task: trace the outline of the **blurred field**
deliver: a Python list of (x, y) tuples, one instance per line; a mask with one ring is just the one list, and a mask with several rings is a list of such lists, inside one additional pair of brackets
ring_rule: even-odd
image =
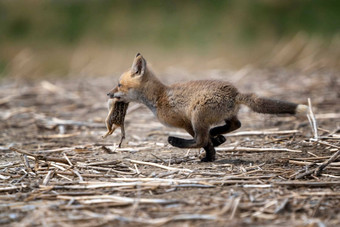
[(52, 76), (77, 76), (82, 75), (101, 76), (119, 72), (126, 68), (126, 64), (137, 51), (153, 59), (154, 69), (161, 71), (174, 67), (184, 68), (189, 71), (218, 68), (222, 69), (239, 68), (249, 64), (261, 67), (292, 67), (303, 69), (338, 68), (340, 57), (340, 37), (339, 32), (340, 4), (337, 0), (323, 1), (285, 1), (281, 0), (239, 1), (234, 0), (222, 1), (133, 1), (48, 1), (36, 0), (28, 1), (21, 0), (17, 1), (0, 1), (0, 73), (2, 77), (30, 78)]

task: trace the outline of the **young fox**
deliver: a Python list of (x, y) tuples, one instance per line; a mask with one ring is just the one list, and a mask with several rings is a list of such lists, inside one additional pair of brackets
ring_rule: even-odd
[[(141, 54), (138, 53), (133, 62), (131, 69), (120, 76), (119, 85), (107, 94), (111, 98), (116, 98), (124, 102), (139, 102), (145, 104), (164, 125), (185, 129), (194, 139), (184, 139), (170, 136), (167, 141), (175, 147), (184, 148), (204, 148), (206, 155), (201, 161), (206, 162), (210, 162), (215, 160), (215, 147), (220, 145), (226, 141), (225, 137), (222, 134), (231, 132), (241, 127), (241, 122), (236, 117), (241, 103), (249, 106), (254, 112), (273, 114), (280, 114), (285, 113), (292, 114), (303, 113), (307, 111), (307, 106), (283, 101), (261, 98), (253, 94), (241, 94), (234, 86), (227, 82), (212, 80), (190, 81), (188, 82), (175, 84), (168, 86), (159, 81), (152, 72), (148, 69), (146, 61)], [(224, 125), (210, 128), (224, 121)]]

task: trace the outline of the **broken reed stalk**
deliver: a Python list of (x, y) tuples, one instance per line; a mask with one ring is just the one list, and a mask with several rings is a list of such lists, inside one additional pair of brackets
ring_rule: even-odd
[[(321, 163), (319, 162), (315, 162), (303, 161), (289, 160), (289, 163), (297, 165), (306, 166), (310, 166), (308, 167), (314, 166), (318, 165), (317, 166), (323, 165), (321, 164), (325, 162), (329, 159), (327, 159), (327, 160)], [(334, 163), (328, 163), (333, 167), (340, 167), (340, 162), (336, 162)]]
[[(197, 221), (201, 220), (210, 221), (219, 220), (219, 217), (209, 214), (180, 214), (169, 217), (155, 218), (149, 218), (135, 217), (125, 216), (115, 215), (109, 214), (111, 215), (106, 215), (102, 217), (101, 216), (101, 220), (106, 220), (105, 224), (114, 223), (113, 221), (120, 221), (123, 223), (136, 224), (136, 223), (140, 225), (140, 224), (145, 225), (152, 226), (162, 226), (169, 223), (177, 221)], [(83, 216), (82, 219), (83, 221)]]
[(340, 152), (339, 147), (325, 142), (319, 141), (318, 130), (317, 124), (314, 113), (313, 113), (311, 100), (312, 99), (308, 98), (309, 112), (307, 115), (314, 137), (314, 138), (310, 140), (315, 141), (319, 143), (331, 146), (338, 148), (338, 151), (332, 155), (329, 159), (325, 161), (319, 166), (315, 168), (309, 170), (305, 172), (300, 174), (296, 174), (295, 179), (300, 179), (306, 176), (312, 175), (313, 174), (316, 176), (320, 176), (322, 171), (331, 163), (337, 159), (340, 155)]
[[(304, 173), (302, 169), (291, 176), (295, 176), (295, 179), (300, 179), (304, 177), (309, 176), (314, 174), (316, 176), (320, 176), (323, 170), (333, 162), (339, 157), (340, 157), (340, 147), (335, 145), (320, 141), (321, 140), (316, 141), (321, 144), (337, 148), (338, 150), (331, 156), (326, 160), (320, 164), (321, 163), (303, 162), (302, 163), (310, 166), (317, 164), (315, 165), (320, 165), (305, 172)], [(293, 162), (302, 164), (300, 163), (302, 162), (297, 161), (290, 160), (289, 162)], [(333, 163), (336, 164), (338, 163)]]
[[(300, 131), (298, 130), (284, 130), (280, 131), (268, 130), (262, 130), (258, 131), (243, 131), (227, 134), (223, 135), (226, 137), (243, 136), (249, 136), (266, 135), (278, 135), (293, 134), (300, 133)], [(171, 132), (166, 134), (174, 136), (186, 136), (190, 135), (188, 133), (180, 132)], [(151, 133), (154, 134), (165, 134), (162, 132), (158, 132), (160, 133)]]
[(216, 151), (223, 151), (228, 152), (232, 151), (243, 152), (289, 152), (300, 153), (303, 151), (299, 150), (295, 150), (284, 148), (259, 148), (241, 147), (218, 147), (217, 146)]
[(248, 136), (265, 135), (276, 135), (293, 134), (300, 133), (300, 131), (298, 130), (284, 130), (282, 131), (244, 131), (227, 134), (226, 133), (225, 137), (242, 136)]
[(18, 190), (29, 187), (26, 185), (21, 185), (19, 186), (12, 186), (2, 187), (0, 188), (0, 192), (7, 192), (11, 191)]
[(130, 159), (129, 161), (132, 163), (144, 165), (147, 165), (156, 167), (172, 171), (179, 171), (192, 173), (193, 171), (194, 170), (187, 169), (183, 169), (177, 168), (166, 166), (159, 164), (148, 162), (133, 160)]
[(65, 158), (70, 166), (73, 166), (72, 162), (70, 161), (66, 154), (67, 153), (63, 153), (64, 158)]
[(234, 219), (236, 212), (238, 208), (239, 204), (241, 200), (241, 197), (243, 196), (241, 196), (237, 197), (234, 201), (234, 206), (233, 208), (230, 216), (229, 219), (230, 220)]
[(121, 161), (117, 160), (111, 160), (113, 161), (108, 161), (94, 162), (86, 164), (85, 165), (89, 166), (93, 166), (108, 165), (116, 165), (121, 163)]
[(288, 186), (301, 187), (307, 187), (305, 186), (313, 187), (323, 187), (338, 186), (340, 185), (340, 181), (298, 181), (292, 180), (294, 181), (287, 181), (277, 182), (273, 182), (274, 185), (279, 186)]
[(50, 170), (50, 172), (49, 170), (45, 177), (42, 184), (43, 185), (45, 186), (48, 185), (48, 184), (50, 180), (53, 176), (55, 172), (55, 171)]
[(82, 175), (77, 171), (75, 170), (70, 170), (79, 178), (79, 182), (84, 182)]
[(321, 175), (321, 173), (325, 167), (326, 168), (331, 162), (335, 161), (339, 156), (340, 158), (340, 150), (339, 150), (333, 154), (329, 159), (324, 162), (318, 167), (315, 170), (314, 174), (317, 176)]
[(83, 196), (68, 196), (58, 195), (57, 198), (67, 200), (76, 200), (82, 204), (106, 203), (110, 202), (122, 204), (132, 204), (136, 202), (137, 199), (140, 204), (163, 204), (180, 203), (180, 201), (176, 200), (157, 199), (143, 198), (133, 198), (114, 195), (103, 195)]
[(312, 99), (308, 98), (309, 114), (308, 112), (307, 116), (311, 126), (314, 137), (313, 139), (314, 141), (318, 141), (319, 137), (318, 138), (318, 133), (317, 124), (314, 113), (313, 113), (311, 100)]
[(23, 154), (29, 156), (33, 157), (37, 160), (49, 161), (58, 162), (66, 164), (69, 164), (68, 160), (67, 160), (63, 158), (46, 157), (45, 155), (39, 155), (33, 154), (23, 150), (15, 148), (16, 147), (10, 147), (10, 150)]

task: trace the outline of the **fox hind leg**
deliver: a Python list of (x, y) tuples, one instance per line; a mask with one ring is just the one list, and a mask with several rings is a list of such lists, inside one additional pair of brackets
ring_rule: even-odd
[(168, 138), (168, 142), (172, 145), (176, 147), (183, 148), (199, 148), (203, 147), (207, 145), (209, 141), (209, 132), (208, 127), (202, 126), (203, 125), (193, 123), (193, 127), (187, 127), (186, 129), (190, 135), (191, 134), (194, 138), (192, 139), (184, 139), (176, 137), (170, 136)]
[[(170, 136), (168, 137), (168, 141), (172, 146), (180, 148), (187, 148), (193, 144), (195, 143), (194, 139), (184, 139), (176, 137)], [(195, 133), (191, 125), (187, 125), (186, 124), (185, 129), (192, 137), (195, 137)]]
[(210, 132), (210, 136), (214, 137), (221, 134), (225, 134), (233, 131), (236, 130), (241, 127), (241, 123), (235, 115), (233, 118), (226, 120), (225, 119), (226, 124), (222, 126), (215, 127), (211, 129), (210, 128), (209, 134)]
[(225, 120), (226, 124), (222, 126), (215, 127), (211, 129), (210, 129), (209, 133), (214, 147), (218, 146), (225, 142), (226, 140), (226, 138), (221, 134), (225, 134), (233, 131), (236, 130), (241, 127), (241, 123), (235, 115), (234, 117), (229, 120)]
[(221, 135), (216, 135), (218, 136), (212, 137), (210, 135), (210, 138), (214, 147), (217, 147), (224, 143), (226, 140), (225, 136)]
[[(199, 148), (203, 146), (199, 146), (197, 147), (197, 141), (194, 139), (189, 139), (191, 140), (174, 137), (170, 136), (168, 139), (168, 142), (172, 145), (176, 147), (182, 148)], [(203, 147), (206, 153), (206, 156), (200, 160), (203, 162), (210, 162), (215, 161), (216, 157), (216, 152), (213, 143), (209, 137), (209, 141), (206, 146), (205, 144)]]
[(213, 142), (211, 139), (213, 138), (209, 135), (209, 131), (208, 127), (203, 126), (198, 123), (192, 125), (194, 126), (188, 125), (185, 128), (188, 133), (194, 137), (194, 139), (184, 139), (176, 137), (171, 137), (173, 136), (168, 137), (168, 142), (172, 145), (176, 147), (183, 148), (201, 148), (203, 147), (206, 153), (205, 157), (200, 160), (203, 162), (211, 162), (215, 160), (216, 158), (216, 151), (215, 151)]
[(193, 148), (193, 145), (197, 144), (196, 143), (195, 139), (186, 139), (170, 136), (168, 137), (168, 141), (172, 146), (180, 148)]

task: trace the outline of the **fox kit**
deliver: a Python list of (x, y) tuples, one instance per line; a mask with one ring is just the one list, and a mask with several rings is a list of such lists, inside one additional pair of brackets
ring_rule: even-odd
[[(191, 81), (183, 83), (179, 83), (168, 86), (159, 81), (152, 72), (148, 69), (146, 61), (141, 54), (138, 53), (133, 62), (131, 69), (121, 75), (118, 86), (107, 94), (111, 98), (116, 98), (123, 102), (139, 102), (145, 104), (164, 125), (185, 129), (194, 139), (184, 139), (170, 136), (167, 141), (175, 147), (184, 148), (204, 148), (206, 155), (201, 161), (208, 162), (215, 160), (215, 147), (220, 145), (226, 141), (225, 137), (222, 134), (231, 132), (241, 127), (241, 122), (237, 119), (237, 114), (239, 110), (240, 104), (246, 105), (254, 111), (259, 113), (276, 114), (280, 114), (284, 113), (293, 114), (301, 113), (307, 111), (307, 106), (283, 101), (261, 98), (253, 94), (241, 94), (234, 86), (227, 82), (221, 81), (211, 80)], [(225, 124), (217, 127), (222, 121)]]

